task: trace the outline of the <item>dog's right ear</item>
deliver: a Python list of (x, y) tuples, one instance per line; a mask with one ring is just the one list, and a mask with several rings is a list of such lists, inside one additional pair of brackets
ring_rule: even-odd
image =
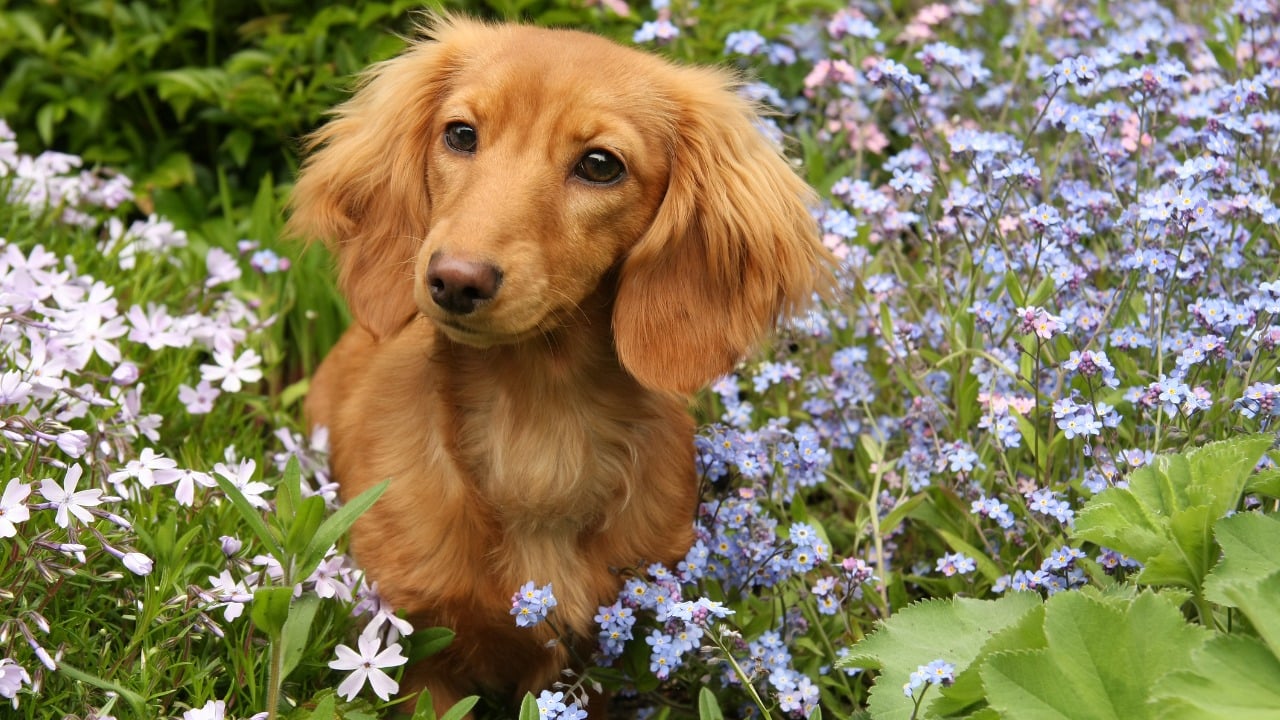
[(430, 201), (426, 180), (428, 153), (434, 141), (432, 126), (435, 110), (458, 63), (459, 50), (448, 41), (458, 23), (437, 17), (429, 20), (422, 33), (435, 39), (415, 41), (402, 55), (373, 66), (362, 76), (354, 96), (333, 110), (333, 118), (305, 140), (306, 157), (289, 202), (291, 211), (285, 232), (292, 236), (325, 242), (337, 258), (338, 284), (356, 321), (380, 339), (406, 325), (417, 312), (413, 297), (414, 261), (418, 246), (428, 230)]

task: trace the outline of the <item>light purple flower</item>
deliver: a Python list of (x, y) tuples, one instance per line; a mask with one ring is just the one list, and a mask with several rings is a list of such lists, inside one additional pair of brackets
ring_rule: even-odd
[(16, 524), (29, 519), (29, 510), (24, 502), (31, 492), (31, 485), (24, 484), (17, 478), (13, 478), (7, 484), (3, 494), (0, 498), (0, 537), (14, 537), (16, 533)]
[(367, 682), (378, 697), (385, 701), (399, 689), (399, 684), (381, 669), (403, 665), (408, 659), (402, 654), (400, 643), (393, 643), (385, 649), (380, 649), (381, 642), (377, 635), (366, 631), (358, 639), (358, 652), (345, 645), (338, 645), (335, 650), (338, 659), (330, 661), (329, 667), (338, 670), (348, 670), (352, 671), (337, 688), (337, 693), (349, 701), (357, 695)]
[(202, 380), (193, 388), (185, 384), (179, 385), (178, 398), (185, 405), (188, 413), (195, 415), (206, 414), (212, 410), (214, 403), (222, 391), (214, 387), (206, 380)]
[(231, 482), (244, 496), (252, 506), (265, 510), (269, 508), (268, 502), (261, 497), (262, 493), (270, 490), (271, 486), (265, 483), (251, 480), (256, 470), (256, 462), (252, 459), (247, 459), (239, 462), (234, 468), (224, 463), (217, 463), (214, 467), (214, 472)]
[(221, 700), (210, 700), (203, 707), (191, 709), (183, 713), (182, 720), (226, 720), (225, 707), (225, 702)]
[(23, 686), (31, 684), (31, 678), (25, 669), (10, 658), (0, 659), (0, 697), (10, 699), (15, 710), (19, 705), (17, 695)]
[(95, 488), (76, 492), (76, 487), (83, 473), (83, 467), (77, 464), (69, 467), (61, 487), (51, 479), (41, 480), (40, 493), (57, 508), (55, 521), (60, 527), (67, 528), (70, 524), (70, 516), (73, 516), (86, 524), (92, 520), (92, 516), (85, 508), (101, 505), (102, 490)]
[(213, 354), (215, 365), (201, 364), (201, 372), (204, 380), (210, 382), (221, 381), (220, 386), (222, 390), (229, 392), (239, 392), (245, 383), (254, 383), (262, 378), (262, 372), (259, 366), (263, 359), (253, 349), (247, 349), (237, 357), (228, 351), (215, 350)]

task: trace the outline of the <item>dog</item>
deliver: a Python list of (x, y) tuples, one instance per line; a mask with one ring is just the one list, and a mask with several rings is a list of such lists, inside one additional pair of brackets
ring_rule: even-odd
[[(348, 100), (309, 139), (290, 203), (289, 233), (328, 244), (335, 258), (338, 285), (355, 320), (316, 370), (306, 402), (308, 421), (330, 429), (332, 471), (346, 500), (389, 478), (386, 494), (352, 527), (352, 553), (384, 597), (419, 627), (446, 626), (457, 634), (449, 648), (411, 668), (405, 682), (429, 690), (439, 713), (473, 690), (519, 695), (549, 687), (577, 650), (589, 657), (597, 607), (614, 601), (628, 571), (656, 562), (674, 566), (691, 547), (698, 492), (689, 396), (732, 368), (788, 313), (797, 312), (830, 283), (831, 263), (811, 211), (814, 195), (759, 127), (754, 107), (735, 92), (736, 78), (724, 70), (682, 66), (590, 34), (439, 16), (428, 19), (403, 54), (369, 68)], [(512, 594), (526, 581), (553, 585), (555, 628), (575, 641), (556, 643), (548, 623), (519, 629), (510, 614)]]

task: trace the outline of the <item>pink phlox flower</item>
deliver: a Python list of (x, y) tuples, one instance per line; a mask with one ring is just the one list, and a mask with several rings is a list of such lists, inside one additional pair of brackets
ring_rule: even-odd
[(214, 467), (214, 472), (231, 482), (254, 507), (265, 510), (269, 508), (268, 502), (261, 497), (262, 493), (271, 490), (271, 486), (265, 483), (251, 480), (256, 470), (256, 462), (252, 459), (244, 459), (233, 467), (225, 463), (217, 463)]
[(181, 469), (179, 478), (175, 481), (176, 485), (174, 492), (175, 498), (180, 505), (190, 507), (194, 501), (195, 486), (199, 485), (206, 488), (216, 487), (216, 483), (212, 477), (206, 473), (189, 469)]
[(263, 360), (253, 349), (247, 349), (238, 356), (233, 356), (233, 352), (216, 350), (213, 352), (214, 365), (202, 364), (200, 369), (204, 380), (211, 382), (220, 382), (221, 389), (228, 392), (239, 392), (245, 383), (253, 383), (262, 379), (262, 372), (259, 366)]
[(355, 697), (367, 682), (379, 698), (386, 702), (399, 688), (399, 684), (385, 673), (382, 669), (404, 665), (408, 660), (401, 652), (400, 643), (393, 643), (384, 649), (380, 649), (381, 642), (378, 636), (366, 630), (358, 639), (358, 652), (345, 645), (338, 645), (335, 650), (337, 658), (329, 662), (329, 667), (336, 670), (347, 670), (352, 671), (337, 688), (337, 693), (349, 701)]
[(27, 671), (10, 658), (0, 659), (0, 696), (10, 700), (13, 708), (18, 708), (19, 704), (18, 693), (24, 685), (30, 685), (32, 680)]
[(56, 509), (55, 521), (60, 527), (67, 528), (70, 524), (70, 515), (84, 523), (92, 522), (93, 517), (86, 508), (101, 505), (103, 491), (96, 488), (79, 491), (75, 490), (83, 473), (83, 466), (76, 464), (69, 467), (61, 486), (50, 478), (41, 481), (40, 492)]
[(228, 570), (224, 569), (219, 576), (207, 576), (211, 586), (208, 590), (208, 594), (216, 604), (211, 609), (220, 607), (224, 608), (224, 617), (227, 622), (231, 622), (237, 619), (243, 612), (247, 604), (252, 600), (253, 596), (244, 581), (235, 581)]
[(387, 625), (386, 636), (387, 641), (394, 641), (403, 636), (407, 637), (413, 633), (414, 629), (412, 624), (397, 615), (395, 608), (385, 601), (378, 592), (377, 583), (367, 584), (362, 578), (357, 594), (360, 599), (352, 611), (353, 615), (371, 614), (372, 616), (363, 632), (379, 633), (383, 625)]
[(16, 524), (26, 521), (30, 514), (25, 502), (31, 491), (31, 486), (23, 483), (17, 478), (13, 478), (7, 483), (3, 494), (0, 498), (0, 538), (14, 537), (16, 533)]
[(346, 558), (342, 555), (335, 555), (323, 561), (309, 577), (306, 582), (312, 582), (315, 593), (322, 598), (331, 598), (336, 597), (348, 603), (352, 601), (352, 591), (349, 584), (349, 569), (346, 565)]
[(214, 387), (206, 380), (202, 380), (193, 388), (185, 384), (179, 385), (178, 398), (185, 405), (188, 413), (195, 415), (206, 414), (212, 411), (214, 404), (221, 393), (219, 389)]
[(183, 713), (182, 720), (226, 720), (225, 707), (225, 701), (219, 700), (210, 700), (205, 705), (200, 708), (193, 708)]
[(235, 257), (225, 250), (218, 247), (212, 247), (206, 255), (206, 269), (208, 274), (205, 283), (206, 287), (212, 288), (218, 285), (235, 281), (241, 277), (242, 271)]
[(177, 462), (162, 455), (149, 448), (143, 448), (138, 458), (128, 461), (124, 469), (111, 473), (108, 477), (108, 481), (117, 486), (117, 492), (124, 494), (119, 488), (127, 479), (134, 478), (144, 488), (149, 489), (157, 485), (168, 485), (179, 481), (182, 477), (182, 471), (177, 468)]
[(145, 310), (136, 304), (125, 314), (132, 328), (127, 336), (130, 341), (143, 344), (152, 350), (159, 350), (166, 347), (189, 347), (193, 341), (191, 337), (178, 331), (178, 326), (165, 307), (148, 303)]

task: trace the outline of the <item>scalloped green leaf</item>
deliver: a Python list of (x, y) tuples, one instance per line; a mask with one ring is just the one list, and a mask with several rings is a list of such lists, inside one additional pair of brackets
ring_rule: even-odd
[(1234, 605), (1224, 591), (1228, 585), (1257, 583), (1280, 570), (1280, 554), (1276, 553), (1280, 545), (1280, 519), (1257, 513), (1243, 513), (1217, 521), (1215, 525), (1215, 536), (1222, 549), (1223, 558), (1206, 579), (1204, 586), (1205, 597), (1213, 602), (1224, 605)]
[(1017, 621), (991, 636), (983, 645), (974, 661), (965, 669), (956, 673), (955, 681), (951, 686), (942, 688), (940, 693), (928, 706), (929, 711), (938, 716), (953, 716), (967, 715), (978, 710), (978, 706), (985, 703), (986, 693), (980, 677), (980, 669), (986, 658), (997, 652), (1044, 648), (1047, 644), (1043, 629), (1044, 621), (1044, 606), (1041, 605), (1022, 615)]
[(1046, 602), (1044, 631), (1049, 644), (1043, 649), (995, 653), (982, 665), (981, 674), (990, 705), (1005, 716), (1025, 720), (1140, 720), (1159, 717), (1158, 710), (1148, 703), (1151, 688), (1163, 674), (1188, 667), (1192, 652), (1204, 642), (1210, 631), (1186, 623), (1175, 603), (1156, 593), (1143, 593), (1131, 602), (1107, 600), (1081, 591), (1056, 594)]
[(1073, 536), (1127, 554), (1145, 566), (1137, 580), (1149, 585), (1178, 585), (1198, 592), (1219, 553), (1213, 537), (1213, 523), (1238, 504), (1255, 465), (1272, 443), (1268, 436), (1250, 436), (1209, 444), (1183, 454), (1156, 456), (1149, 465), (1132, 472), (1127, 488), (1111, 488), (1090, 499), (1077, 516)]
[(1280, 660), (1262, 641), (1246, 636), (1217, 636), (1192, 654), (1192, 668), (1173, 672), (1160, 679), (1152, 694), (1160, 709), (1161, 717), (1173, 720), (1271, 720), (1280, 716)]
[(1042, 605), (1040, 597), (1033, 593), (1011, 593), (997, 600), (981, 600), (962, 598), (925, 600), (906, 607), (880, 623), (876, 631), (853, 647), (848, 657), (838, 663), (842, 667), (860, 667), (880, 670), (880, 675), (872, 691), (868, 708), (873, 718), (903, 720), (911, 717), (914, 705), (901, 691), (901, 686), (918, 667), (936, 659), (943, 659), (954, 665), (957, 673), (964, 671), (975, 659), (990, 638)]

